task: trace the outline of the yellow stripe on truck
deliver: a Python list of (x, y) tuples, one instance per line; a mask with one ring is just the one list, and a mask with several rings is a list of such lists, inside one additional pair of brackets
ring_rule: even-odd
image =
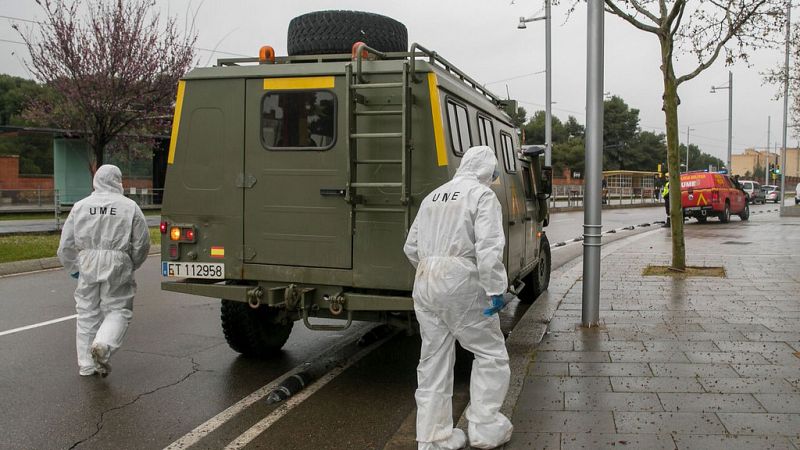
[(264, 90), (291, 90), (314, 89), (333, 89), (335, 84), (333, 76), (322, 76), (318, 77), (306, 77), (284, 78), (269, 78), (263, 80), (263, 86)]
[(178, 83), (177, 95), (171, 133), (168, 157), (168, 164), (173, 164), (178, 135), (182, 109), (182, 105), (185, 89), (185, 81), (181, 79)]
[(445, 166), (448, 164), (445, 146), (440, 99), (438, 89), (437, 79), (435, 73), (429, 71), (428, 76), (428, 81), (431, 105), (431, 109), (433, 121), (433, 126), (437, 158), (437, 162), (439, 166)]

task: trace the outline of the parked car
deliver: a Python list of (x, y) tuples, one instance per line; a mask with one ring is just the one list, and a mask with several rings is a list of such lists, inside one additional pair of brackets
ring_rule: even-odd
[(795, 205), (800, 204), (800, 184), (799, 182), (796, 186)]
[(764, 192), (765, 197), (765, 201), (770, 201), (775, 203), (779, 203), (781, 197), (779, 188), (775, 185), (765, 185), (761, 187)]
[(738, 215), (744, 221), (749, 219), (749, 206), (745, 192), (741, 189), (736, 187), (733, 182), (727, 175), (713, 172), (689, 172), (681, 174), (681, 200), (684, 217), (693, 217), (702, 223), (710, 216), (719, 218), (720, 222), (727, 223), (732, 215)]
[(747, 180), (738, 180), (741, 187), (747, 195), (750, 203), (753, 204), (763, 204), (766, 202), (764, 194), (759, 183), (755, 181)]

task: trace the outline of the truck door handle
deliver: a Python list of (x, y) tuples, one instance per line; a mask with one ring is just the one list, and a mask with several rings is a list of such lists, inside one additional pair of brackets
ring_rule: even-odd
[(527, 217), (524, 217), (524, 221), (531, 221), (532, 219), (533, 218), (529, 216), (525, 216)]
[(516, 221), (515, 220), (511, 220), (507, 223), (511, 226), (515, 225), (516, 223)]
[(320, 190), (320, 195), (323, 196), (338, 196), (343, 197), (347, 194), (345, 189), (339, 189), (333, 188), (335, 189), (327, 188), (323, 188), (321, 189)]

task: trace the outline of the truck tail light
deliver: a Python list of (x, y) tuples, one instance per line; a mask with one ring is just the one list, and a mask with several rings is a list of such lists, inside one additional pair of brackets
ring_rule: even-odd
[(179, 241), (181, 237), (181, 229), (178, 227), (173, 226), (170, 230), (170, 239), (173, 241)]
[(719, 202), (719, 192), (716, 190), (712, 190), (711, 201), (717, 203), (715, 202)]
[(169, 246), (169, 255), (171, 259), (177, 259), (178, 257), (178, 246), (175, 244), (173, 244)]
[(192, 228), (185, 228), (184, 231), (183, 235), (185, 240), (187, 241), (194, 242), (195, 238), (195, 230)]
[(168, 229), (168, 222), (164, 221), (161, 221), (160, 224), (160, 233), (162, 234), (166, 234)]

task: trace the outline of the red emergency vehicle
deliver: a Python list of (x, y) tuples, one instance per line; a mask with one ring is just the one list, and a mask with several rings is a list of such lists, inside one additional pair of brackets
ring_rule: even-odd
[(688, 172), (681, 174), (681, 200), (684, 217), (695, 217), (699, 222), (705, 222), (709, 216), (716, 217), (723, 223), (727, 223), (732, 215), (738, 215), (743, 221), (749, 218), (749, 206), (744, 191), (733, 182), (727, 175), (713, 172)]

